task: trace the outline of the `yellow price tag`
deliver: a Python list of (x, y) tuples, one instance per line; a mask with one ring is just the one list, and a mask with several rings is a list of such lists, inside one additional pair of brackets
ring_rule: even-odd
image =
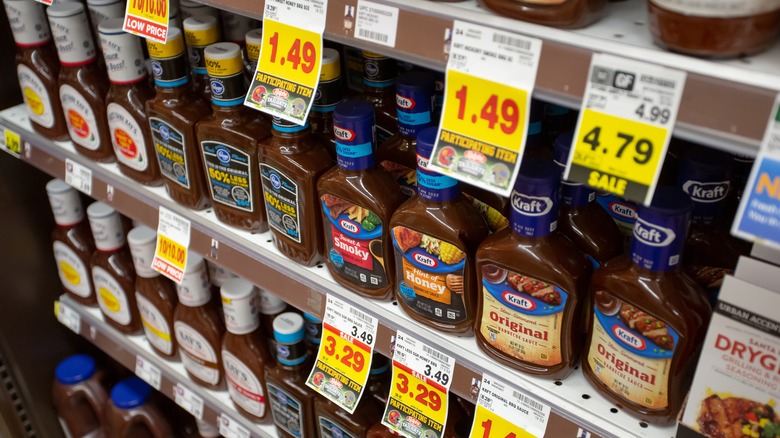
[(125, 31), (142, 37), (148, 39), (162, 43), (166, 43), (169, 24), (169, 0), (129, 0), (127, 4), (123, 29)]
[(60, 310), (60, 302), (57, 300), (55, 300), (54, 303), (54, 314), (56, 318), (59, 318)]
[(538, 438), (533, 434), (529, 433), (511, 422), (479, 404), (476, 408), (474, 421), (470, 436), (475, 438), (479, 437), (486, 438)]
[(447, 417), (448, 405), (448, 392), (446, 388), (438, 383), (414, 371), (397, 361), (393, 361), (393, 377), (388, 401), (382, 422), (387, 427), (406, 436), (411, 437), (442, 438)]
[(12, 154), (18, 158), (21, 154), (21, 139), (19, 134), (9, 129), (5, 129), (4, 135), (5, 143), (7, 150)]
[(178, 283), (182, 281), (187, 258), (187, 247), (160, 233), (157, 233), (157, 244), (155, 252), (155, 256), (152, 263), (152, 268)]

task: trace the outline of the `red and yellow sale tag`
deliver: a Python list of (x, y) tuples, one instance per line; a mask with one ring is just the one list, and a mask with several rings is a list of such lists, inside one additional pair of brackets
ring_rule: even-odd
[(470, 436), (477, 438), (481, 436), (483, 438), (537, 438), (536, 435), (530, 433), (519, 427), (502, 417), (480, 405), (477, 405), (476, 410), (473, 427)]
[(446, 387), (398, 362), (393, 360), (393, 375), (388, 402), (383, 421), (390, 428), (409, 437), (442, 437), (447, 416), (448, 408), (448, 391)]
[(184, 274), (184, 270), (186, 266), (187, 252), (187, 248), (175, 241), (161, 234), (157, 234), (157, 245), (154, 258), (152, 264), (152, 268), (178, 283), (182, 280)]
[(479, 395), (474, 419), (470, 436), (476, 438), (540, 438), (546, 436), (546, 432), (550, 414), (550, 408), (539, 401), (518, 391), (505, 382), (485, 373), (479, 386)]
[(169, 0), (128, 0), (123, 27), (124, 31), (140, 36), (144, 38), (162, 43), (166, 43), (169, 24)]

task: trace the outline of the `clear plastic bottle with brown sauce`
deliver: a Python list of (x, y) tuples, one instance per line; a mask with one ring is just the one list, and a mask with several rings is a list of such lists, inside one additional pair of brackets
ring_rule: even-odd
[(84, 354), (76, 354), (66, 358), (59, 363), (55, 369), (55, 378), (52, 388), (52, 399), (59, 421), (66, 436), (92, 438), (102, 437), (102, 424), (104, 408), (107, 404), (108, 396), (108, 391), (104, 384), (105, 374), (96, 365), (95, 361), (91, 356)]
[(479, 244), (489, 233), (487, 225), (477, 209), (461, 194), (457, 180), (425, 169), (434, 145), (437, 133), (437, 127), (429, 127), (419, 133), (417, 140), (418, 168), (417, 172), (418, 196), (410, 199), (400, 206), (392, 216), (389, 227), (392, 233), (395, 264), (395, 295), (401, 308), (415, 320), (439, 330), (465, 336), (472, 334), (476, 310), (477, 283), (474, 255)]
[[(259, 289), (259, 309), (262, 331), (266, 339), (270, 357), (275, 360), (276, 358), (276, 345), (274, 337), (273, 322), (278, 316), (285, 312), (293, 310), (286, 302), (282, 301), (279, 297), (264, 289)], [(276, 361), (270, 361), (267, 366), (273, 366)]]
[(111, 145), (106, 108), (106, 101), (109, 85), (105, 72), (97, 62), (97, 52), (83, 4), (75, 2), (60, 2), (46, 8), (48, 17), (61, 65), (59, 77), (59, 94), (70, 137), (78, 152), (91, 159), (100, 162), (110, 162), (116, 160)]
[(478, 0), (481, 4), (501, 15), (538, 24), (567, 29), (573, 29), (585, 27), (598, 20), (602, 15), (608, 0)]
[(716, 57), (732, 57), (748, 55), (764, 50), (774, 43), (780, 33), (780, 3), (773, 1), (753, 1), (727, 0), (711, 2), (704, 2), (692, 0), (647, 0), (649, 26), (656, 43), (671, 50), (697, 56)]
[(340, 56), (337, 50), (330, 48), (323, 48), (322, 67), (320, 74), (320, 81), (312, 105), (308, 120), (312, 129), (312, 133), (328, 150), (332, 157), (336, 158), (336, 140), (333, 130), (333, 112), (338, 104), (342, 101), (342, 85)]
[(60, 69), (60, 65), (52, 39), (45, 12), (41, 4), (27, 0), (4, 0), (5, 10), (16, 46), (15, 60), (20, 89), (34, 130), (48, 139), (62, 141), (70, 138), (65, 118), (63, 114), (57, 85)]
[(549, 160), (525, 159), (511, 195), (512, 208), (510, 226), (491, 235), (483, 241), (476, 253), (476, 261), (479, 278), (479, 296), (475, 327), (477, 344), (484, 352), (501, 363), (526, 373), (554, 379), (563, 379), (571, 373), (578, 362), (581, 345), (581, 315), (588, 288), (592, 266), (585, 254), (581, 252), (557, 229), (559, 176), (557, 166)]
[(370, 398), (379, 412), (383, 412), (386, 406), (390, 388), (390, 361), (387, 357), (375, 352), (373, 355), (371, 367), (366, 385), (366, 392), (365, 397)]
[(210, 82), (206, 67), (204, 51), (207, 46), (219, 42), (221, 38), (219, 22), (219, 17), (199, 15), (186, 18), (183, 22), (183, 29), (188, 51), (192, 75), (194, 89), (204, 102), (208, 104), (211, 102), (211, 89)]
[(199, 150), (196, 139), (195, 124), (210, 113), (210, 109), (193, 91), (188, 71), (183, 37), (178, 28), (169, 28), (167, 43), (162, 44), (147, 39), (147, 45), (152, 63), (156, 88), (156, 97), (146, 102), (146, 109), (152, 138), (166, 189), (173, 200), (182, 205), (197, 210), (205, 209), (209, 204), (209, 198), (205, 183)]
[(79, 303), (90, 306), (95, 306), (97, 302), (90, 272), (90, 262), (95, 246), (88, 224), (84, 219), (84, 212), (78, 192), (72, 187), (61, 180), (55, 179), (47, 182), (46, 189), (56, 226), (52, 233), (53, 253), (59, 276), (64, 292)]
[(156, 245), (156, 234), (154, 230), (145, 226), (139, 226), (134, 228), (129, 232), (127, 237), (136, 272), (135, 295), (142, 325), (147, 340), (155, 352), (166, 358), (174, 358), (177, 351), (177, 346), (173, 330), (174, 311), (178, 303), (175, 287), (173, 282), (158, 273), (151, 267)]
[(640, 206), (629, 256), (622, 256), (607, 262), (593, 274), (590, 289), (587, 330), (582, 363), (583, 373), (597, 390), (629, 413), (651, 424), (670, 425), (675, 421), (689, 388), (709, 319), (710, 309), (699, 286), (681, 271), (683, 249), (691, 213), (691, 202), (681, 190), (665, 186), (657, 188), (650, 207)]
[(365, 297), (384, 300), (392, 296), (394, 264), (390, 232), (386, 225), (404, 198), (393, 177), (378, 165), (375, 155), (374, 107), (368, 102), (356, 100), (341, 102), (335, 109), (333, 118), (338, 164), (323, 175), (317, 183), (317, 191), (322, 203), (323, 231), (326, 256), (326, 265), (336, 281), (345, 287)]
[(314, 412), (316, 435), (319, 438), (330, 438), (334, 437), (353, 438), (364, 438), (374, 423), (376, 418), (380, 417), (382, 413), (376, 408), (372, 400), (368, 398), (368, 394), (364, 394), (354, 413), (352, 415), (325, 397), (317, 397), (314, 402)]
[(111, 85), (106, 99), (107, 105), (107, 117), (110, 133), (110, 138), (120, 171), (132, 179), (140, 183), (153, 186), (162, 184), (162, 178), (150, 134), (144, 105), (154, 97), (154, 91), (149, 83), (140, 38), (122, 30), (124, 22), (122, 18), (112, 18), (103, 21), (99, 26), (99, 36), (109, 78)]
[(306, 348), (304, 340), (303, 316), (293, 312), (288, 312), (280, 315), (274, 320), (274, 336), (277, 347), (277, 366), (266, 368), (266, 381), (269, 404), (278, 435), (283, 438), (312, 438), (316, 436), (314, 425), (314, 399), (319, 396), (305, 384), (308, 374)]
[(221, 297), (227, 331), (222, 341), (222, 358), (229, 394), (239, 412), (246, 416), (255, 420), (261, 420), (267, 416), (267, 407), (265, 369), (271, 359), (267, 350), (267, 344), (261, 328), (259, 316), (255, 306), (255, 301), (258, 297), (256, 288), (246, 280), (238, 278), (227, 281), (221, 288)]
[(103, 418), (105, 426), (104, 431), (106, 437), (121, 438), (172, 438), (176, 436), (175, 432), (162, 408), (157, 404), (155, 399), (157, 395), (149, 385), (138, 377), (133, 376), (120, 381), (111, 389), (111, 400), (106, 406)]
[(221, 355), (222, 338), (225, 332), (225, 326), (219, 314), (219, 309), (211, 303), (212, 296), (205, 263), (202, 257), (190, 251), (182, 282), (176, 286), (179, 302), (174, 313), (174, 326), (175, 338), (180, 350), (182, 362), (191, 380), (202, 386), (213, 389), (220, 387), (223, 375), (223, 367)]
[(234, 43), (217, 43), (209, 46), (203, 51), (208, 67), (208, 76), (211, 81), (212, 114), (200, 120), (196, 128), (200, 152), (215, 214), (220, 221), (228, 225), (252, 232), (263, 232), (268, 230), (267, 220), (258, 171), (259, 142), (271, 136), (270, 123), (257, 112), (243, 105), (246, 92), (246, 86), (243, 75), (243, 65), (240, 47)]
[(377, 144), (381, 145), (398, 131), (397, 115), (396, 114), (395, 81), (397, 74), (397, 65), (395, 60), (369, 51), (362, 51), (363, 63), (363, 97), (375, 106), (376, 114)]
[(93, 254), (91, 260), (91, 267), (93, 283), (99, 306), (107, 322), (122, 333), (133, 334), (141, 330), (141, 323), (135, 296), (135, 285), (136, 275), (131, 255), (126, 245), (125, 235), (120, 216), (116, 210), (101, 202), (95, 202), (86, 209), (95, 244), (97, 249)]
[(323, 145), (312, 135), (308, 122), (302, 126), (274, 117), (272, 137), (264, 141), (259, 152), (260, 173), (268, 220), (275, 246), (283, 254), (295, 262), (305, 266), (312, 266), (322, 259), (323, 251), (322, 221), (319, 202), (316, 189), (316, 182), (322, 174), (332, 166), (332, 159)]

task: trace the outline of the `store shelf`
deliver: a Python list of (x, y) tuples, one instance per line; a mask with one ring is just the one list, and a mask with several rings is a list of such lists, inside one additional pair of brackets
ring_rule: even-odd
[(161, 379), (160, 392), (173, 400), (177, 384), (182, 384), (204, 400), (203, 420), (217, 426), (221, 415), (225, 415), (245, 428), (255, 438), (277, 438), (276, 430), (268, 416), (265, 424), (251, 422), (236, 411), (226, 388), (219, 390), (211, 390), (201, 387), (189, 380), (183, 365), (179, 360), (168, 360), (161, 357), (154, 352), (145, 337), (141, 334), (133, 336), (124, 335), (108, 325), (99, 309), (95, 307), (85, 307), (66, 295), (62, 295), (59, 302), (74, 311), (80, 316), (79, 334), (91, 342), (129, 370), (135, 371), (138, 357), (160, 369)]
[[(189, 219), (192, 224), (190, 249), (246, 278), (262, 288), (269, 290), (297, 308), (319, 316), (324, 314), (325, 294), (332, 294), (373, 315), (380, 321), (376, 347), (379, 352), (389, 356), (391, 337), (399, 329), (427, 342), (455, 358), (456, 365), (452, 386), (453, 392), (476, 403), (470, 391), (474, 379), (481, 380), (481, 373), (485, 371), (511, 382), (517, 390), (551, 406), (552, 412), (545, 437), (576, 437), (580, 427), (602, 437), (619, 437), (668, 438), (674, 436), (674, 427), (660, 428), (649, 426), (626, 414), (593, 390), (579, 370), (562, 382), (540, 379), (518, 373), (487, 358), (478, 348), (474, 339), (445, 335), (414, 322), (394, 303), (364, 299), (338, 285), (322, 264), (312, 268), (301, 267), (280, 254), (273, 246), (269, 233), (252, 234), (227, 227), (218, 222), (211, 211), (193, 212), (174, 203), (165, 193), (164, 188), (146, 188), (122, 176), (114, 164), (96, 164), (77, 154), (70, 143), (53, 143), (32, 132), (24, 107), (20, 105), (0, 112), (0, 124), (20, 134), (23, 144), (21, 159), (55, 177), (64, 178), (66, 159), (71, 159), (91, 169), (93, 174), (92, 197), (112, 205), (122, 213), (156, 229), (159, 206), (163, 206)], [(137, 342), (112, 338), (114, 344), (137, 346)], [(111, 352), (117, 348), (109, 344), (100, 346)]]

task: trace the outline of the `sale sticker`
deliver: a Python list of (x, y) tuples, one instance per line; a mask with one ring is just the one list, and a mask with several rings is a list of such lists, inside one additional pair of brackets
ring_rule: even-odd
[(257, 68), (244, 105), (300, 125), (305, 125), (319, 80), (327, 6), (327, 0), (301, 0), (294, 2), (282, 0), (267, 0), (265, 4), (263, 24), (263, 39)]
[(152, 262), (152, 268), (156, 271), (177, 283), (181, 283), (186, 268), (188, 247), (190, 242), (190, 231), (191, 225), (189, 220), (161, 206), (159, 210), (159, 217), (157, 233), (157, 241), (154, 258)]
[(780, 249), (780, 95), (778, 95), (773, 106), (772, 110), (759, 153), (753, 166), (732, 227), (732, 234), (759, 243), (763, 245)]
[(369, 376), (378, 320), (328, 293), (320, 345), (316, 362), (307, 380), (307, 385), (352, 414), (356, 410)]
[(550, 407), (511, 388), (507, 383), (492, 376), (484, 374), (480, 387), (478, 402), (470, 436), (488, 438), (539, 438), (544, 437), (550, 414)]
[(571, 181), (585, 184), (598, 190), (612, 193), (628, 200), (649, 204), (652, 199), (675, 122), (686, 79), (686, 73), (647, 63), (625, 59), (610, 55), (597, 54), (592, 57), (587, 86), (564, 178)]
[(19, 159), (21, 152), (21, 140), (20, 135), (11, 129), (5, 128), (4, 131), (3, 140), (4, 150), (15, 157)]
[(169, 0), (129, 0), (127, 3), (123, 27), (123, 31), (137, 35), (155, 42), (166, 43), (169, 25)]
[(381, 422), (392, 431), (410, 438), (439, 438), (443, 436), (447, 418), (448, 406), (448, 393), (453, 374), (455, 361), (449, 356), (400, 331), (396, 335), (395, 347), (393, 359), (393, 375), (387, 404)]
[(541, 49), (541, 40), (456, 20), (454, 24), (451, 50), (446, 73), (443, 113), (435, 147), (432, 153), (428, 168), (505, 196), (510, 196), (517, 175), (528, 132), (531, 95), (535, 83)]

